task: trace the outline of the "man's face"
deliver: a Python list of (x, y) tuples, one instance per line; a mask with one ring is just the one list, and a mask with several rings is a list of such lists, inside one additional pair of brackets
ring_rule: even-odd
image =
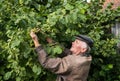
[(73, 43), (72, 41), (72, 47), (71, 45), (70, 51), (74, 54), (79, 54), (85, 52), (87, 49), (87, 44), (84, 42), (80, 40), (76, 39)]

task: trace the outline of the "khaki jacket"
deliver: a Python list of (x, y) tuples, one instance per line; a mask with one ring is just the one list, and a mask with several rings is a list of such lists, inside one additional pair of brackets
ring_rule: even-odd
[(55, 81), (86, 81), (88, 76), (89, 71), (92, 58), (90, 57), (92, 56), (87, 57), (79, 55), (73, 55), (75, 54), (68, 55), (62, 58), (49, 58), (47, 55), (47, 54), (41, 46), (40, 46), (36, 48), (36, 51), (38, 54), (39, 61), (44, 68), (48, 69), (54, 73), (58, 75), (57, 78), (57, 80)]

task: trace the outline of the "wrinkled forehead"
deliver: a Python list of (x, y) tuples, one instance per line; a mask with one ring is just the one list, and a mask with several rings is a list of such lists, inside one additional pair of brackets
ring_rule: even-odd
[(74, 40), (77, 41), (77, 45), (78, 45), (83, 48), (87, 48), (87, 43), (84, 41), (77, 39)]

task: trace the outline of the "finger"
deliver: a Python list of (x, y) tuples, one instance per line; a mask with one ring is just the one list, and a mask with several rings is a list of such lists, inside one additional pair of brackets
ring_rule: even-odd
[(31, 29), (31, 32), (34, 32), (34, 29)]

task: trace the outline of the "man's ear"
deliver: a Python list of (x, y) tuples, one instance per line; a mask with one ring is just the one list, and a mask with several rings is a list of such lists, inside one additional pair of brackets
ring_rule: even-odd
[(85, 52), (87, 49), (86, 48), (82, 48), (81, 52)]

